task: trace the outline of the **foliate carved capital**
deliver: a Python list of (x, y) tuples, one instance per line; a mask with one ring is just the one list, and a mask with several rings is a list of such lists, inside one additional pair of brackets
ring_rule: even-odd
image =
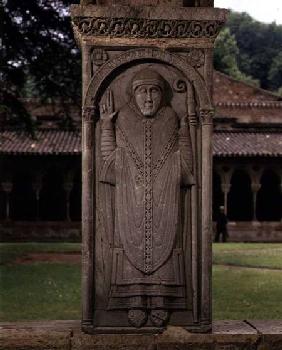
[(71, 22), (72, 26), (72, 27), (74, 34), (75, 41), (79, 48), (81, 49), (80, 34), (80, 33), (77, 26), (73, 23), (75, 22)]
[(205, 54), (203, 50), (201, 49), (192, 49), (187, 53), (187, 57), (186, 59), (189, 64), (195, 68), (199, 68), (203, 66), (205, 62)]
[(102, 49), (98, 48), (99, 49), (94, 49), (92, 52), (91, 58), (92, 60), (92, 64), (93, 64), (99, 67), (105, 63), (109, 58), (109, 57), (106, 51)]
[(90, 106), (92, 107), (84, 107), (82, 110), (82, 118), (84, 122), (91, 122), (95, 120), (95, 117), (97, 108), (94, 106)]
[(202, 125), (212, 125), (213, 123), (214, 110), (200, 110), (200, 121)]
[(153, 19), (145, 18), (115, 18), (93, 17), (75, 17), (73, 20), (73, 24), (74, 30), (80, 34), (88, 36), (92, 35), (97, 36), (123, 37), (144, 38), (204, 38), (215, 39), (224, 23), (220, 21), (210, 20), (188, 20)]

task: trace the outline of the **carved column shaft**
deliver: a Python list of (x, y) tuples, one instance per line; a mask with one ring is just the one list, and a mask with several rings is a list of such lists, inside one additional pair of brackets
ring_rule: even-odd
[[(192, 256), (194, 257), (192, 260), (192, 272), (193, 304), (193, 308), (194, 318), (197, 323), (199, 318), (198, 311), (199, 306), (198, 303), (198, 234), (198, 213), (195, 205), (191, 209), (191, 220), (192, 242)], [(193, 170), (194, 174), (198, 174), (197, 155), (198, 150), (197, 143), (197, 119), (195, 107), (195, 98), (192, 84), (188, 82), (187, 89), (187, 105), (191, 139), (193, 156)], [(197, 189), (198, 180), (196, 176), (196, 186), (193, 186), (191, 190), (191, 201), (193, 204), (199, 203)]]
[(88, 109), (83, 110), (82, 145), (82, 162), (83, 166), (82, 171), (82, 246), (82, 296), (83, 300), (82, 317), (83, 322), (86, 324), (90, 322), (93, 316), (93, 273), (94, 269), (93, 260), (93, 237), (95, 230), (95, 180), (95, 138), (94, 109), (86, 108)]
[(202, 206), (201, 210), (202, 214), (202, 262), (203, 266), (202, 275), (202, 296), (201, 300), (202, 304), (202, 322), (209, 322), (211, 315), (211, 305), (209, 301), (211, 300), (211, 278), (210, 280), (212, 264), (211, 248), (212, 238), (212, 194), (212, 141), (211, 143), (213, 129), (212, 122), (213, 112), (208, 110), (200, 111), (200, 116), (202, 135), (202, 167), (201, 171), (202, 177), (202, 197), (201, 195), (202, 202)]

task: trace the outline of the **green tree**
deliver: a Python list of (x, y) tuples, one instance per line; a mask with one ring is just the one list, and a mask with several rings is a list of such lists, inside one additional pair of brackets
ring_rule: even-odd
[(270, 71), (273, 60), (281, 51), (282, 43), (282, 26), (274, 23), (268, 24), (259, 22), (255, 20), (246, 13), (241, 13), (231, 12), (227, 25), (231, 32), (235, 37), (239, 49), (238, 64), (239, 69), (245, 74), (259, 80), (262, 88), (268, 89), (272, 89), (272, 84), (269, 78)]
[(278, 89), (282, 88), (282, 50), (273, 60), (269, 70), (268, 77), (270, 87), (274, 89), (275, 90), (280, 90)]
[(21, 97), (39, 97), (43, 101), (47, 99), (56, 100), (70, 100), (78, 104), (80, 100), (81, 73), (80, 68), (80, 55), (73, 38), (68, 10), (68, 4), (76, 2), (72, 0), (30, 0), (26, 1), (18, 0), (4, 0), (0, 6), (2, 27), (1, 33), (2, 52), (0, 72), (1, 82), (0, 98), (1, 112), (7, 114), (10, 119), (19, 119), (31, 128), (32, 124), (24, 105), (21, 101)]
[(235, 78), (236, 79), (244, 81), (258, 86), (259, 82), (251, 77), (248, 76), (241, 72), (238, 66), (238, 59), (240, 52), (236, 40), (235, 36), (231, 34), (229, 28), (224, 28), (220, 33), (215, 43), (214, 60), (214, 68)]

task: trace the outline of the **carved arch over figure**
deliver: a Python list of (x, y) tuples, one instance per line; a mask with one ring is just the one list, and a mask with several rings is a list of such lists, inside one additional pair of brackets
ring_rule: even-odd
[[(101, 308), (106, 316), (109, 303), (108, 294), (111, 287), (112, 264), (104, 264), (104, 261), (113, 261), (113, 251), (109, 249), (114, 238), (113, 233), (114, 222), (111, 206), (106, 203), (111, 203), (115, 194), (110, 186), (101, 185), (96, 186), (100, 168), (99, 140), (100, 124), (96, 129), (95, 125), (99, 116), (99, 105), (108, 86), (120, 75), (132, 68), (139, 68), (142, 64), (153, 63), (168, 69), (173, 69), (177, 71), (176, 79), (172, 81), (175, 92), (187, 92), (185, 105), (190, 123), (190, 132), (195, 173), (195, 186), (184, 193), (183, 206), (185, 214), (191, 208), (190, 218), (183, 222), (183, 237), (179, 237), (183, 245), (185, 253), (183, 257), (185, 274), (182, 278), (187, 289), (187, 301), (189, 305), (187, 315), (191, 316), (190, 306), (193, 310), (194, 320), (205, 322), (210, 319), (210, 309), (207, 302), (209, 300), (210, 290), (209, 272), (211, 267), (209, 257), (209, 244), (198, 245), (203, 241), (207, 242), (211, 234), (211, 179), (212, 158), (211, 153), (211, 139), (213, 110), (206, 82), (199, 72), (188, 63), (183, 57), (155, 48), (129, 50), (104, 63), (92, 78), (86, 91), (83, 109), (83, 128), (82, 132), (83, 148), (83, 185), (82, 224), (84, 235), (82, 249), (87, 253), (83, 263), (83, 272), (88, 278), (83, 285), (83, 290), (88, 292), (88, 297), (83, 306), (84, 310), (83, 317), (87, 322), (93, 318), (93, 307)], [(198, 293), (198, 276), (200, 268), (205, 278), (201, 280), (201, 289)], [(94, 286), (93, 275), (95, 275), (95, 281), (102, 277), (104, 283)], [(107, 190), (104, 203), (98, 200), (102, 192)], [(95, 325), (100, 316), (96, 314), (93, 319)], [(201, 314), (197, 314), (201, 302), (203, 306)], [(95, 245), (95, 255), (88, 249)], [(105, 214), (107, 221), (101, 215), (95, 215), (96, 212)], [(191, 232), (191, 241), (185, 232)], [(197, 127), (196, 114), (199, 120), (199, 128)], [(102, 204), (105, 207), (103, 211), (99, 210)], [(117, 314), (111, 313), (111, 317), (120, 316)], [(202, 208), (200, 214), (197, 208)], [(115, 259), (119, 257), (116, 252)], [(189, 294), (193, 290), (193, 295)]]
[(97, 72), (92, 78), (87, 89), (86, 96), (84, 102), (84, 111), (89, 108), (93, 108), (97, 107), (98, 99), (106, 81), (117, 72), (116, 71), (131, 64), (144, 62), (145, 60), (149, 60), (152, 62), (163, 63), (172, 66), (182, 72), (184, 76), (194, 87), (199, 104), (200, 111), (212, 111), (213, 107), (210, 99), (207, 87), (204, 80), (196, 69), (186, 62), (184, 58), (175, 55), (167, 51), (163, 51), (156, 48), (147, 48), (145, 49), (135, 49), (126, 51), (106, 62)]

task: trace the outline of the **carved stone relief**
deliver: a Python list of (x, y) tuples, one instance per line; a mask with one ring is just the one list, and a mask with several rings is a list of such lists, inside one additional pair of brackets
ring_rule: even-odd
[(215, 38), (218, 34), (223, 24), (221, 21), (198, 21), (192, 20), (188, 21), (184, 20), (162, 20), (142, 18), (135, 19), (133, 18), (107, 18), (99, 17), (95, 18), (91, 17), (74, 17), (73, 22), (75, 31), (88, 36), (91, 35), (95, 36), (120, 37), (147, 38)]
[[(100, 48), (96, 48), (98, 49), (93, 49), (91, 57), (92, 62), (92, 66), (93, 65), (98, 67), (102, 65), (109, 59), (108, 54), (106, 51)], [(94, 72), (94, 69), (93, 70)]]
[[(104, 302), (108, 311), (123, 310), (128, 314), (128, 323), (135, 327), (144, 326), (147, 322), (157, 327), (165, 325), (172, 311), (186, 310), (191, 308), (191, 298), (186, 291), (187, 284), (186, 273), (190, 271), (190, 266), (185, 266), (185, 255), (190, 253), (183, 245), (183, 235), (189, 235), (183, 230), (189, 218), (181, 216), (185, 206), (183, 199), (194, 184), (191, 140), (184, 93), (173, 91), (172, 84), (179, 76), (176, 70), (160, 64), (140, 64), (129, 69), (118, 77), (107, 89), (100, 102), (100, 141), (98, 145), (100, 157), (99, 181), (103, 192), (107, 186), (111, 191), (106, 198), (99, 197), (101, 221), (106, 229), (110, 215), (113, 223), (112, 232), (107, 232), (106, 237), (112, 236), (111, 279), (108, 294), (105, 290), (100, 293), (108, 296)], [(109, 213), (109, 202), (112, 206)]]
[(219, 9), (213, 9), (213, 0), (98, 0), (81, 0), (81, 5), (73, 5), (71, 11), (74, 34), (82, 48), (83, 74), (83, 113), (82, 136), (83, 143), (82, 282), (82, 329), (88, 333), (151, 333), (162, 332), (167, 325), (183, 327), (188, 330), (206, 332), (211, 329), (211, 199), (212, 149), (211, 143), (213, 110), (210, 96), (212, 84), (212, 49), (214, 41), (225, 21), (227, 12)]

